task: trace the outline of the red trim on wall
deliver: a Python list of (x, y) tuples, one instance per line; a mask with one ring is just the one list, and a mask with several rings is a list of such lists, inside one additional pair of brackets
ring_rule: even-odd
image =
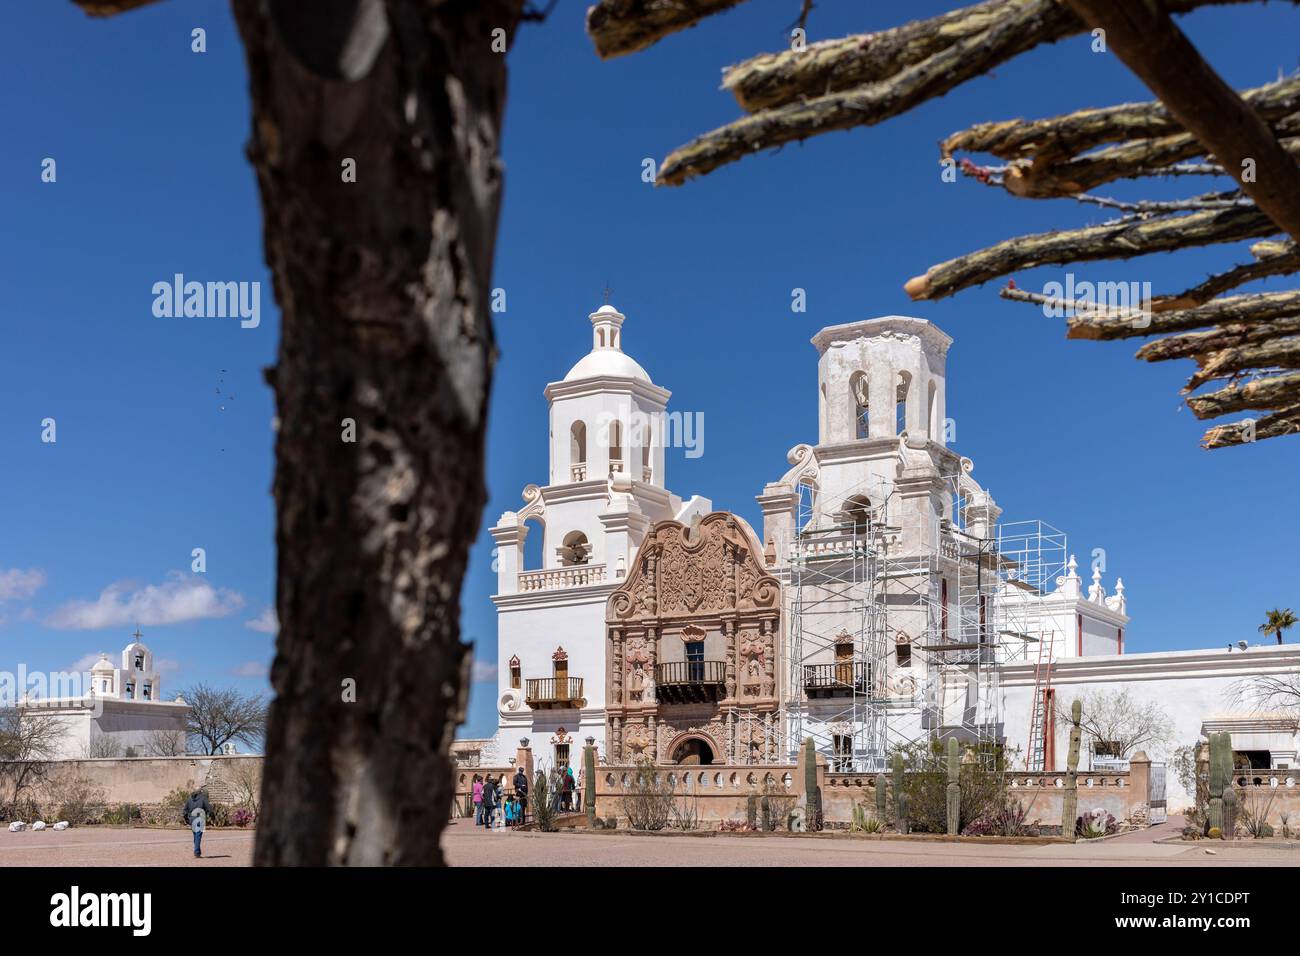
[(1083, 657), (1083, 626), (1082, 613), (1076, 614), (1077, 622), (1077, 656)]
[(1123, 627), (1117, 629), (1118, 639), (1118, 654), (1123, 655), (1124, 637)]
[(946, 577), (941, 580), (942, 604), (941, 637), (946, 641), (948, 637), (948, 583)]
[(1056, 691), (1053, 687), (1044, 690), (1044, 702), (1043, 715), (1044, 725), (1042, 729), (1044, 744), (1044, 769), (1050, 772), (1056, 770), (1056, 760), (1055, 755), (1056, 735), (1055, 704)]

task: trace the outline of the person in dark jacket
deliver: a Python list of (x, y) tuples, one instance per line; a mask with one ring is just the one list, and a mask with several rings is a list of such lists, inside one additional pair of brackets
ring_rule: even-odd
[(518, 823), (525, 823), (527, 819), (527, 801), (529, 782), (523, 767), (517, 769), (513, 782), (514, 790), (519, 800), (519, 812)]
[(192, 828), (193, 836), (194, 857), (201, 857), (201, 842), (208, 818), (212, 815), (212, 808), (205, 791), (201, 789), (195, 789), (186, 801), (182, 810), (182, 818), (184, 823)]
[(485, 828), (491, 829), (493, 813), (498, 801), (498, 786), (490, 775), (485, 775), (482, 793), (482, 799), (483, 821)]

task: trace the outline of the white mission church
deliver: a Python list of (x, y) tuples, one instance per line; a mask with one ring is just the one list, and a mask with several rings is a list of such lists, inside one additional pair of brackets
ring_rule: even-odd
[[(1005, 744), (1025, 769), (1064, 769), (1066, 736), (1053, 714), (1086, 691), (1128, 688), (1137, 700), (1157, 700), (1175, 722), (1178, 744), (1191, 744), (1210, 731), (1230, 731), (1240, 759), (1258, 767), (1292, 767), (1297, 759), (1295, 727), (1277, 716), (1233, 709), (1233, 686), (1252, 675), (1295, 673), (1300, 653), (1293, 645), (1236, 647), (1225, 634), (1221, 650), (1144, 652), (1132, 631), (1123, 581), (1107, 589), (1100, 570), (1081, 573), (1064, 533), (1041, 521), (1003, 522), (1001, 508), (973, 477), (973, 462), (947, 447), (946, 366), (951, 338), (927, 320), (892, 316), (828, 327), (815, 334), (819, 411), (815, 443), (794, 444), (780, 477), (756, 487), (762, 529), (696, 495), (684, 498), (668, 490), (665, 471), (665, 414), (670, 396), (623, 348), (624, 316), (608, 304), (591, 314), (592, 349), (546, 390), (551, 436), (547, 481), (523, 488), (524, 508), (505, 512), (490, 531), (497, 545), (498, 730), (489, 740), (458, 742), (461, 754), (478, 750), (483, 765), (498, 765), (527, 737), (540, 764), (574, 760), (591, 737), (603, 762), (751, 764), (792, 761), (799, 742), (810, 736), (834, 768), (867, 772), (882, 769), (889, 751), (900, 744), (953, 736), (972, 744)], [(542, 566), (524, 567), (525, 538), (542, 536)], [(1108, 741), (1089, 741), (1084, 762), (1114, 759)], [(1171, 778), (1171, 804), (1185, 799)]]

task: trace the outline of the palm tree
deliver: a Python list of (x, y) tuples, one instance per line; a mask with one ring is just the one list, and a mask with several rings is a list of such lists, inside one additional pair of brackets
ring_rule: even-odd
[(1260, 625), (1258, 629), (1263, 635), (1275, 634), (1279, 645), (1283, 643), (1283, 632), (1297, 623), (1298, 619), (1290, 608), (1282, 610), (1274, 609), (1267, 612), (1267, 619), (1265, 623)]

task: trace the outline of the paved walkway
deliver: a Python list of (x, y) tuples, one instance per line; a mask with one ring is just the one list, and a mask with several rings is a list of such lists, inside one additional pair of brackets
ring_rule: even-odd
[(585, 866), (917, 866), (1300, 866), (1300, 852), (1271, 849), (1224, 848), (1213, 854), (1206, 853), (1203, 845), (1177, 846), (1158, 845), (1152, 841), (1176, 834), (1181, 827), (1169, 824), (1099, 842), (1039, 845), (979, 845), (960, 843), (781, 837), (747, 837), (636, 836), (626, 834), (488, 832), (465, 821), (454, 821), (444, 834), (443, 845), (449, 864), (461, 866), (519, 866), (540, 865)]
[(96, 827), (72, 828), (58, 832), (51, 830), (12, 833), (0, 828), (0, 868), (24, 866), (251, 866), (254, 836), (253, 830), (211, 830), (203, 837), (203, 858), (193, 857), (191, 831), (182, 828), (164, 829)]

